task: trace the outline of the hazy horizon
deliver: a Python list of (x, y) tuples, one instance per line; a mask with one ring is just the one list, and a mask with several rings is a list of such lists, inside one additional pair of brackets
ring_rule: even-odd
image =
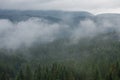
[(120, 1), (118, 0), (89, 0), (91, 1), (87, 0), (73, 0), (75, 1), (71, 0), (59, 0), (61, 1), (57, 0), (3, 0), (5, 1), (1, 0), (0, 1), (0, 9), (15, 10), (56, 10), (71, 11), (87, 11), (94, 14), (107, 13), (120, 13)]

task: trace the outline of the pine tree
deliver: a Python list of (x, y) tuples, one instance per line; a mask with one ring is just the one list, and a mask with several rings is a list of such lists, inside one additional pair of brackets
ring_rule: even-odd
[(32, 80), (33, 76), (32, 78), (33, 75), (31, 70), (29, 66), (27, 64), (25, 72), (25, 80)]
[(20, 70), (16, 78), (16, 80), (25, 80), (25, 78), (22, 70)]
[(57, 73), (58, 73), (57, 68), (57, 64), (53, 64), (52, 67), (51, 71), (52, 75), (50, 76), (52, 76), (52, 80), (56, 80), (58, 76)]
[(36, 80), (42, 80), (42, 71), (41, 73), (42, 70), (40, 65), (34, 72), (34, 76), (33, 79)]
[(98, 69), (97, 68), (93, 74), (94, 76), (93, 75), (94, 80), (101, 80), (101, 78), (100, 73)]
[(7, 75), (4, 71), (1, 76), (0, 80), (9, 80), (8, 73)]
[(67, 75), (67, 80), (75, 80), (75, 79), (74, 75), (72, 71), (68, 71), (68, 75), (67, 73), (68, 77)]

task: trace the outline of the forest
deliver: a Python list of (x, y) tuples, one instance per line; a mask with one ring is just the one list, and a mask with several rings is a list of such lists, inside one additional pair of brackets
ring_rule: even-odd
[[(55, 41), (52, 43), (42, 45), (38, 45), (28, 49), (23, 49), (14, 51), (10, 50), (6, 51), (8, 50), (1, 49), (0, 52), (1, 52), (0, 57), (0, 80), (120, 80), (120, 43), (118, 40), (114, 40), (113, 37), (117, 36), (116, 35), (112, 33), (113, 34), (109, 33), (111, 34), (97, 36), (93, 39), (86, 39), (80, 40), (78, 44), (70, 45), (65, 45), (65, 43), (69, 42), (66, 40), (59, 40)], [(107, 38), (106, 39), (102, 38), (104, 37), (107, 36)], [(29, 51), (29, 55), (24, 53), (28, 53)]]
[(34, 11), (30, 10), (26, 11), (20, 11), (14, 10), (16, 11), (6, 10), (0, 10), (0, 80), (120, 80), (120, 21), (120, 14), (104, 14), (94, 15), (88, 12), (81, 12), (57, 11)]

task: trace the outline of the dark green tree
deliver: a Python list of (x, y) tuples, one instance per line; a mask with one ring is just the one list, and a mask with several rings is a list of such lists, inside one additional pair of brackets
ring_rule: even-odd
[(35, 68), (33, 79), (36, 80), (42, 80), (42, 70), (40, 65), (36, 70)]
[(25, 74), (25, 80), (32, 80), (33, 79), (33, 75), (31, 70), (29, 66), (30, 65), (27, 65), (25, 71), (24, 76)]
[(25, 78), (24, 74), (22, 70), (21, 69), (16, 77), (16, 80), (25, 80)]
[(3, 72), (1, 75), (1, 76), (0, 80), (10, 80), (10, 79), (7, 73)]

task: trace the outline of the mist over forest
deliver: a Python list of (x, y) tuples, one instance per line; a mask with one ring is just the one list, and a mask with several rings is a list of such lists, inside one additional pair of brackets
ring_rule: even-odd
[[(12, 49), (22, 47), (29, 47), (35, 44), (35, 43), (44, 44), (53, 42), (56, 40), (64, 39), (68, 39), (70, 42), (70, 44), (73, 44), (79, 42), (81, 39), (86, 38), (93, 38), (98, 35), (107, 33), (111, 32), (115, 32), (119, 35), (120, 30), (119, 25), (119, 19), (120, 15), (118, 14), (108, 14), (94, 15), (90, 13), (86, 12), (71, 12), (53, 11), (30, 11), (20, 11), (22, 12), (16, 11), (1, 11), (0, 16), (1, 14), (0, 21), (0, 26), (1, 24), (0, 31), (0, 45), (1, 43), (0, 47), (3, 48)], [(56, 16), (53, 15), (55, 14)], [(2, 14), (3, 13), (5, 14)]]
[(95, 15), (88, 12), (82, 11), (52, 11), (48, 10), (44, 11), (34, 11), (30, 10), (26, 11), (8, 10), (0, 10), (0, 80), (119, 80), (120, 78), (120, 21), (120, 14), (114, 14), (108, 13)]

